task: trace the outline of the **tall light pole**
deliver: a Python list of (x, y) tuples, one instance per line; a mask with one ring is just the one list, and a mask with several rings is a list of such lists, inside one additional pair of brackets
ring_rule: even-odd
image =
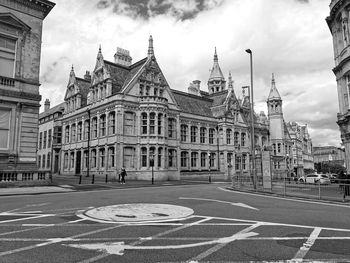
[(253, 182), (255, 191), (257, 188), (257, 181), (255, 167), (255, 143), (254, 124), (254, 105), (253, 86), (253, 66), (252, 51), (249, 49), (244, 50), (250, 55), (250, 72), (251, 82), (250, 89), (251, 107), (250, 111), (251, 123), (251, 144), (252, 150), (251, 148), (252, 162)]

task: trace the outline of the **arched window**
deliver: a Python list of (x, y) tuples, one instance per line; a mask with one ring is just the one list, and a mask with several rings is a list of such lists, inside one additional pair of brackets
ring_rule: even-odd
[(153, 135), (154, 133), (155, 135), (155, 114), (153, 111), (151, 114), (150, 112), (150, 116), (149, 129), (149, 133)]
[(188, 165), (188, 152), (186, 151), (182, 151), (181, 154), (181, 167), (187, 167)]
[(147, 149), (146, 147), (142, 147), (141, 150), (141, 166), (143, 167), (147, 167)]
[(74, 124), (72, 124), (71, 129), (71, 142), (75, 142), (76, 140), (76, 125)]
[(202, 152), (201, 155), (201, 166), (202, 168), (206, 167), (207, 152), (206, 154), (206, 152)]
[(92, 118), (92, 138), (97, 138), (98, 133), (97, 128), (97, 124), (98, 126), (97, 121), (97, 117), (93, 117), (95, 118)]
[(70, 129), (69, 125), (68, 124), (65, 128), (65, 143), (69, 143)]
[(239, 145), (239, 132), (234, 132), (234, 145), (237, 146)]
[(90, 122), (89, 120), (85, 120), (84, 123), (84, 140), (88, 140), (89, 136), (89, 126)]
[(147, 122), (148, 120), (147, 113), (143, 112), (141, 115), (141, 134), (146, 135), (147, 133), (147, 125), (148, 127)]
[(231, 129), (227, 129), (226, 132), (226, 142), (227, 144), (231, 144), (231, 138), (232, 130)]
[(115, 148), (113, 147), (109, 147), (108, 150), (108, 167), (110, 168), (115, 167)]
[(82, 139), (82, 122), (78, 122), (77, 129), (77, 141), (81, 141)]
[(92, 149), (91, 152), (91, 166), (92, 168), (96, 168), (96, 149)]
[(197, 167), (198, 157), (198, 153), (196, 152), (191, 152), (191, 166), (192, 168), (196, 168)]
[(162, 165), (162, 159), (163, 149), (164, 148), (160, 147), (158, 149), (158, 167), (161, 167)]
[(76, 153), (72, 152), (70, 154), (70, 168), (74, 168), (75, 166), (75, 162), (74, 164), (75, 158), (75, 154)]
[(209, 144), (213, 144), (214, 142), (214, 133), (215, 129), (211, 128), (209, 130)]
[(205, 127), (201, 127), (200, 130), (200, 143), (206, 143), (206, 129)]
[(104, 114), (100, 116), (100, 128), (99, 126), (100, 132), (100, 136), (106, 136), (106, 115)]
[(100, 148), (99, 151), (99, 168), (104, 168), (105, 166), (105, 150), (104, 148)]
[(108, 131), (109, 135), (115, 134), (115, 127), (116, 129), (115, 122), (115, 112), (113, 111), (114, 112), (110, 112), (108, 116)]

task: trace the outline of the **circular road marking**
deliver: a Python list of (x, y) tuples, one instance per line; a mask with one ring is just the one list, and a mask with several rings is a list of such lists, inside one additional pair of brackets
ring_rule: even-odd
[(131, 204), (124, 204), (100, 207), (87, 210), (81, 214), (79, 216), (89, 220), (105, 223), (132, 223), (155, 222), (160, 222), (176, 220), (183, 219), (190, 216), (195, 212), (191, 209), (186, 207), (166, 204), (135, 203)]

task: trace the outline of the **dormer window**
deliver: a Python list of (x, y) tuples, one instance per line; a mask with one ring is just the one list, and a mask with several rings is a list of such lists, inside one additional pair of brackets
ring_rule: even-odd
[(13, 78), (14, 76), (15, 61), (16, 47), (16, 39), (8, 37), (4, 37), (6, 36), (0, 34), (0, 75), (3, 76)]

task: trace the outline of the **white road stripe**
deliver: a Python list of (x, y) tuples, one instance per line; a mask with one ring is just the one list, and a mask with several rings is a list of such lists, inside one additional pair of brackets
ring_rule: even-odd
[(197, 198), (180, 197), (179, 198), (179, 199), (196, 200), (204, 201), (215, 202), (228, 204), (236, 206), (238, 206), (251, 209), (255, 210), (259, 210), (259, 209), (252, 207), (243, 203), (238, 203), (226, 201), (219, 200), (213, 199)]
[(45, 215), (33, 216), (27, 215), (30, 217), (20, 218), (8, 220), (0, 221), (0, 224), (5, 223), (19, 221), (28, 220), (36, 218), (41, 218), (51, 216), (55, 216), (53, 215)]
[(291, 260), (294, 262), (302, 262), (303, 260), (303, 259), (315, 242), (319, 235), (322, 229), (320, 228), (315, 228), (308, 239), (299, 250), (295, 255), (293, 259)]

